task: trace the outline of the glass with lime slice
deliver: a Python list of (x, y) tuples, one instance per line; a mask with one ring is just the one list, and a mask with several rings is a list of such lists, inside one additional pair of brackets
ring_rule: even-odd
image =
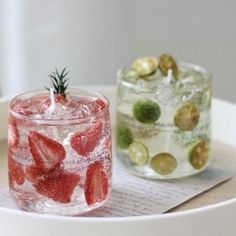
[(211, 92), (211, 78), (208, 72), (203, 68), (199, 66), (185, 63), (177, 63), (174, 57), (168, 54), (164, 54), (159, 57), (142, 57), (137, 59), (118, 74), (118, 80), (117, 119), (118, 127), (116, 132), (117, 136), (117, 146), (116, 150), (118, 159), (127, 170), (133, 174), (146, 178), (159, 179), (167, 179), (184, 177), (190, 175), (196, 174), (204, 169), (210, 161), (209, 150), (211, 123), (210, 114)]

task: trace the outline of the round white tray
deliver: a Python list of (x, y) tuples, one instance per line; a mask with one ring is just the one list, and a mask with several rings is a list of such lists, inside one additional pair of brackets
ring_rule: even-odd
[[(167, 236), (172, 235), (178, 236), (193, 235), (219, 235), (236, 236), (236, 197), (232, 199), (209, 205), (202, 207), (198, 207), (194, 209), (183, 210), (184, 206), (180, 211), (157, 215), (130, 217), (115, 217), (111, 218), (87, 217), (66, 217), (50, 215), (45, 215), (0, 207), (0, 235), (9, 236), (29, 236), (27, 235), (41, 236), (58, 235), (56, 236), (72, 235), (93, 236), (91, 235), (102, 236), (124, 236), (133, 235), (140, 236), (163, 235)], [(221, 153), (223, 158), (231, 152), (235, 153), (235, 165), (236, 163), (236, 105), (217, 99), (213, 99), (213, 106), (212, 119), (213, 125), (213, 139), (225, 144), (226, 150)], [(92, 86), (83, 88), (97, 91), (102, 93), (109, 98), (111, 106), (111, 117), (114, 125), (115, 120), (115, 115), (116, 93), (115, 87), (111, 86)], [(0, 139), (6, 139), (7, 129), (7, 104), (10, 98), (1, 98), (0, 101)], [(220, 193), (224, 196), (224, 191)]]

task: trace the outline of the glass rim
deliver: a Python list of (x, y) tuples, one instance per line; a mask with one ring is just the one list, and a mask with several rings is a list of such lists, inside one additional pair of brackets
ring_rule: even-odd
[[(206, 85), (211, 85), (212, 75), (205, 67), (193, 63), (183, 62), (179, 62), (178, 64), (179, 68), (189, 68), (193, 69), (193, 70), (201, 73), (203, 78), (205, 82), (202, 83), (201, 86)], [(146, 92), (154, 91), (154, 89), (148, 88), (144, 88), (138, 85), (128, 81), (125, 81), (119, 73), (122, 69), (126, 68), (130, 68), (128, 67), (124, 67), (120, 69), (119, 69), (117, 73), (117, 82), (125, 86), (126, 87), (140, 90)], [(179, 91), (187, 91), (190, 89), (188, 88), (179, 88)], [(201, 87), (199, 86), (193, 86), (196, 87)]]
[(106, 102), (105, 106), (102, 110), (95, 114), (90, 115), (86, 117), (78, 118), (80, 117), (62, 119), (64, 118), (57, 119), (43, 118), (41, 118), (33, 117), (22, 114), (18, 112), (13, 109), (13, 103), (19, 99), (27, 95), (32, 95), (29, 98), (35, 95), (44, 95), (48, 94), (48, 95), (50, 99), (50, 92), (46, 90), (40, 89), (26, 91), (26, 92), (18, 94), (12, 98), (11, 99), (9, 103), (9, 113), (20, 119), (29, 121), (33, 123), (43, 124), (48, 125), (52, 124), (55, 125), (76, 124), (94, 122), (98, 120), (101, 116), (109, 110), (109, 107), (110, 103), (107, 97), (102, 94), (98, 92), (81, 89), (74, 87), (70, 87), (67, 91), (75, 94), (87, 97), (101, 98), (105, 100)]

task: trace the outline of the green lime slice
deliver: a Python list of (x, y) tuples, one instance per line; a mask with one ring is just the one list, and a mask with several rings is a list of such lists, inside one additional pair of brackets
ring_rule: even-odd
[(211, 107), (211, 88), (206, 89), (208, 90), (204, 90), (200, 92), (199, 92), (193, 97), (192, 102), (194, 102), (194, 104), (198, 106), (199, 110), (203, 110), (207, 109)]
[(177, 77), (178, 75), (178, 67), (176, 61), (171, 55), (167, 54), (163, 54), (163, 56), (162, 54), (159, 60), (159, 67), (161, 71), (164, 75), (167, 75), (168, 74), (168, 70), (171, 69), (172, 71), (174, 76)]
[(141, 165), (146, 163), (148, 159), (149, 156), (147, 147), (143, 144), (139, 142), (135, 141), (129, 146), (128, 150), (129, 156), (131, 160), (133, 163)]
[(179, 108), (176, 113), (174, 118), (174, 122), (177, 127), (181, 130), (186, 131), (190, 131), (194, 129), (197, 125), (199, 121), (200, 115), (200, 113), (197, 107), (192, 103), (188, 103)]
[(158, 62), (156, 58), (152, 57), (143, 57), (134, 61), (133, 65), (132, 63), (132, 68), (138, 73), (140, 77), (144, 77), (154, 73), (156, 70), (158, 66)]
[(129, 81), (135, 81), (137, 80), (139, 76), (138, 74), (134, 69), (130, 68), (125, 68), (121, 70), (121, 76), (124, 80)]
[(152, 169), (156, 172), (162, 175), (167, 175), (173, 172), (174, 170), (177, 166), (177, 162), (174, 156), (169, 153), (167, 153), (163, 152), (165, 153), (160, 153), (154, 156), (152, 159), (150, 164)]
[(207, 140), (203, 140), (196, 143), (191, 150), (189, 156), (189, 160), (192, 166), (196, 169), (200, 169), (204, 167), (208, 160), (209, 156), (209, 142)]
[(136, 101), (133, 107), (133, 114), (135, 118), (139, 121), (143, 123), (149, 124), (153, 123), (159, 119), (161, 113), (160, 108), (158, 104), (149, 99), (141, 99), (137, 101)]
[(129, 146), (133, 141), (133, 135), (129, 128), (127, 128), (124, 124), (120, 123), (119, 123), (116, 128), (116, 138), (117, 144), (120, 148), (125, 149), (127, 149)]

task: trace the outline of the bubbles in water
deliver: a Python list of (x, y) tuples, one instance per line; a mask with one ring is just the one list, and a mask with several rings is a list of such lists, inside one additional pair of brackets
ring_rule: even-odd
[(84, 118), (94, 115), (100, 112), (105, 108), (107, 104), (106, 100), (101, 98), (81, 97), (69, 96), (69, 94), (67, 98), (60, 96), (60, 100), (56, 94), (55, 97), (55, 104), (51, 105), (51, 100), (49, 94), (48, 96), (44, 95), (45, 96), (37, 96), (20, 100), (13, 106), (13, 110), (18, 113), (32, 118), (39, 119), (60, 119), (65, 120), (69, 119)]
[[(117, 121), (129, 127), (133, 135), (134, 140), (145, 144), (149, 151), (149, 161), (143, 165), (136, 165), (131, 162), (127, 149), (122, 149), (117, 146), (117, 152), (119, 159), (129, 171), (135, 174), (148, 177), (159, 178), (166, 178), (184, 176), (198, 171), (194, 170), (188, 159), (188, 146), (197, 140), (208, 140), (210, 137), (210, 115), (209, 111), (211, 102), (211, 96), (210, 83), (205, 73), (198, 68), (191, 68), (180, 67), (178, 76), (167, 77), (157, 72), (151, 76), (137, 80), (130, 87), (128, 83), (120, 83), (118, 98), (118, 108)], [(134, 104), (141, 99), (149, 99), (160, 105), (161, 114), (158, 120), (152, 124), (143, 124), (135, 118), (133, 110)], [(178, 165), (175, 171), (170, 176), (157, 176), (150, 167), (149, 163), (152, 157), (161, 152), (171, 152), (177, 161)], [(175, 121), (176, 111), (183, 106), (189, 103), (197, 107), (200, 117), (198, 124), (194, 130), (190, 131), (184, 131), (175, 125)], [(185, 123), (189, 121), (188, 113), (183, 117)]]
[(56, 103), (54, 109), (53, 108), (52, 110), (50, 105), (44, 112), (44, 114), (42, 114), (40, 118), (53, 119), (60, 119), (64, 117), (64, 118), (68, 118), (66, 116), (68, 112), (66, 110), (67, 108), (61, 104), (60, 103)]

